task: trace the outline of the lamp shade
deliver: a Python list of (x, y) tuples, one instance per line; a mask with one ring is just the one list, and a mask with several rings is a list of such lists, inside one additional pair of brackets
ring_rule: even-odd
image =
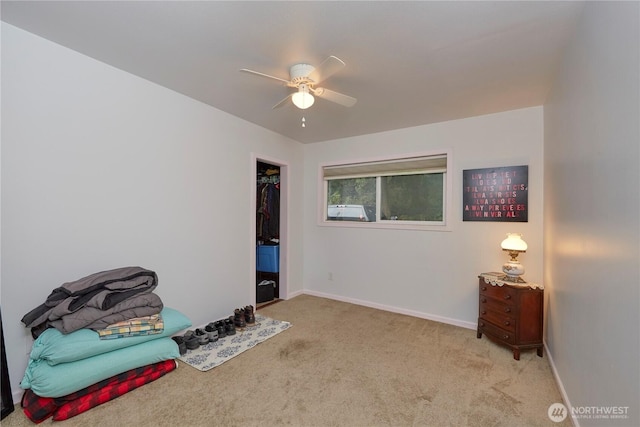
[(292, 95), (292, 101), (296, 107), (302, 109), (306, 109), (312, 106), (315, 101), (314, 97), (310, 94), (306, 85), (300, 85), (299, 91)]
[(527, 249), (527, 243), (522, 239), (522, 235), (518, 233), (507, 233), (507, 238), (501, 242), (501, 247), (503, 250), (525, 252)]

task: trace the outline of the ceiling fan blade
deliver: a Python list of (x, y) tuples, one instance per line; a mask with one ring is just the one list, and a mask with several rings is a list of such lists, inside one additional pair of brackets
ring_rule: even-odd
[(321, 63), (315, 70), (310, 73), (308, 77), (313, 80), (314, 84), (318, 84), (325, 80), (345, 66), (344, 62), (338, 58), (334, 56), (330, 56)]
[(281, 107), (286, 104), (289, 99), (291, 98), (292, 94), (291, 94), (286, 97), (273, 106), (272, 109), (280, 108)]
[(337, 92), (328, 89), (320, 88), (316, 88), (313, 93), (319, 97), (338, 104), (342, 105), (346, 107), (351, 107), (356, 104), (357, 100), (356, 98)]
[(252, 74), (271, 79), (276, 80), (277, 80), (286, 84), (289, 84), (289, 80), (287, 80), (277, 77), (269, 75), (259, 72), (247, 69), (241, 69), (240, 71)]

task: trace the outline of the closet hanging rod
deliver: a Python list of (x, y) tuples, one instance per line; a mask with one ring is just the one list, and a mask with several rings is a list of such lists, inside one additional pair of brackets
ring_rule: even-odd
[(267, 183), (279, 183), (280, 181), (280, 177), (276, 175), (270, 175), (272, 176), (260, 177), (258, 179), (258, 183), (262, 184)]

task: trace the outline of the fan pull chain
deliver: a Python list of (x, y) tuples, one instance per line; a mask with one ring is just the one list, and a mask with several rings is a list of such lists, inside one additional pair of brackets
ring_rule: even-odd
[(306, 123), (305, 123), (306, 121), (304, 116), (303, 115), (302, 120), (301, 127), (305, 128), (306, 127)]

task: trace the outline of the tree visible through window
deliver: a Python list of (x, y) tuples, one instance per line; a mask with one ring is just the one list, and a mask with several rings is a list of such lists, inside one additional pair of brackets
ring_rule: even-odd
[(339, 179), (329, 181), (328, 200), (329, 204), (360, 204), (364, 205), (375, 206), (376, 184), (375, 178), (355, 178), (351, 179)]
[(445, 219), (447, 176), (447, 155), (441, 155), (404, 158), (352, 164), (325, 166), (323, 170), (326, 194), (324, 221), (348, 221), (405, 224), (444, 225)]
[(381, 178), (381, 220), (420, 221), (443, 221), (443, 173), (426, 174), (387, 176)]

